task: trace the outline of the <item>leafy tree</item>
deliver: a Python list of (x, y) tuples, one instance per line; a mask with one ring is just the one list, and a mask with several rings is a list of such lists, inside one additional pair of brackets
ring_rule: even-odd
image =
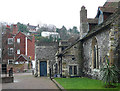
[(26, 25), (22, 24), (19, 22), (17, 23), (18, 31), (19, 31), (27, 33), (29, 32)]

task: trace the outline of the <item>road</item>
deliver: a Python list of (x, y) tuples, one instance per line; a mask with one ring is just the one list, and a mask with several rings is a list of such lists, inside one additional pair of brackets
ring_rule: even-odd
[(16, 73), (18, 74), (14, 74), (14, 83), (3, 83), (2, 85), (2, 89), (55, 89), (59, 91), (56, 85), (47, 77), (35, 77), (30, 73)]

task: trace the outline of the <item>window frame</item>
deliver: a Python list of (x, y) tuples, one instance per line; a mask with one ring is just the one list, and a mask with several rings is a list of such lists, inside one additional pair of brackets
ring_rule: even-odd
[[(13, 59), (8, 59), (8, 64), (13, 64), (14, 63)], [(10, 63), (10, 61), (11, 61), (11, 62)]]
[[(13, 38), (8, 38), (8, 44), (13, 44)], [(12, 42), (9, 41), (12, 40)]]
[(17, 49), (17, 54), (20, 54), (20, 49)]
[[(13, 55), (14, 53), (14, 48), (8, 48), (8, 55)], [(12, 49), (12, 50), (11, 51), (11, 49)]]
[(20, 38), (17, 38), (17, 43), (20, 43)]

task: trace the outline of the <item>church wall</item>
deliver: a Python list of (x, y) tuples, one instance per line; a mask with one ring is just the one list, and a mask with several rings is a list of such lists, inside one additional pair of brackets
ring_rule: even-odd
[[(97, 34), (83, 42), (83, 53), (84, 63), (84, 67), (83, 72), (86, 74), (84, 75), (90, 77), (95, 78), (99, 78), (100, 75), (99, 72), (100, 74), (99, 70), (102, 64), (103, 64), (104, 58), (107, 54), (108, 56), (109, 50), (109, 29), (106, 30), (108, 31), (104, 31), (98, 34)], [(98, 49), (98, 55), (99, 65), (99, 69), (93, 68), (93, 60), (92, 47), (92, 43), (93, 37), (95, 37), (97, 41)]]

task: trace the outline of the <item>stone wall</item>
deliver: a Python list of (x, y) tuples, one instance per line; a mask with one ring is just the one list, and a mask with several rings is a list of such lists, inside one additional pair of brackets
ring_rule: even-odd
[[(80, 75), (79, 74), (79, 56), (78, 58), (79, 54), (78, 53), (79, 49), (78, 51), (79, 47), (79, 43), (76, 43), (76, 44), (70, 47), (70, 48), (66, 50), (62, 58), (62, 75), (69, 76), (70, 76), (69, 71), (69, 66), (72, 66), (72, 76), (76, 76)], [(74, 66), (78, 67), (77, 68), (77, 74), (75, 75), (74, 72)]]
[[(86, 75), (91, 77), (91, 75), (94, 79), (95, 78), (100, 76), (99, 72), (100, 74), (99, 70), (103, 64), (104, 59), (107, 54), (108, 56), (109, 50), (109, 29), (106, 30), (105, 28), (105, 31), (98, 34), (86, 40), (83, 44), (83, 51), (84, 63), (84, 67), (83, 71)], [(98, 47), (98, 55), (99, 65), (99, 69), (95, 69), (94, 70), (93, 65), (92, 59), (93, 60), (92, 56), (93, 58), (92, 53), (92, 44), (93, 38), (96, 38)]]
[[(100, 68), (101, 68), (104, 63), (105, 65), (106, 60), (105, 62), (105, 56), (109, 56), (108, 57), (110, 60), (110, 65), (114, 64), (118, 65), (119, 68), (119, 54), (117, 53), (119, 53), (118, 49), (119, 51), (118, 45), (119, 47), (119, 41), (120, 35), (119, 37), (118, 21), (118, 17), (116, 17), (116, 19), (112, 22), (111, 23), (108, 27), (101, 28), (101, 31), (100, 32), (95, 34), (88, 39), (86, 39), (83, 43), (83, 49), (84, 65), (84, 70), (83, 70), (86, 75), (91, 77), (94, 78), (100, 78)], [(95, 69), (93, 66), (93, 54), (92, 45), (94, 37), (96, 39), (98, 47), (98, 55), (99, 65), (99, 69)]]

